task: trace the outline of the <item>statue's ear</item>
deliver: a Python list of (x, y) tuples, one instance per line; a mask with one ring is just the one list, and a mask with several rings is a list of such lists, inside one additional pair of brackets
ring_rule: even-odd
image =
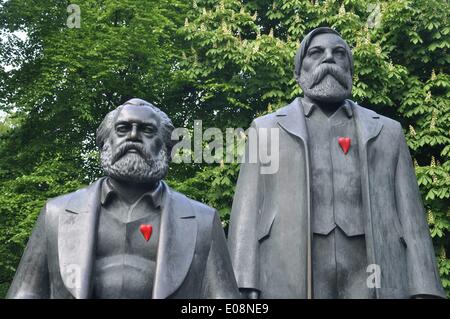
[(297, 83), (299, 82), (300, 74), (296, 72), (298, 71), (294, 70), (294, 77)]
[(103, 143), (104, 143), (102, 139), (100, 137), (100, 128), (97, 128), (96, 133), (95, 143), (98, 148), (101, 149), (103, 147)]
[(301, 57), (301, 53), (300, 49), (298, 49), (295, 56), (294, 61), (294, 78), (296, 79), (297, 83), (299, 82), (300, 74), (301, 63), (300, 59)]

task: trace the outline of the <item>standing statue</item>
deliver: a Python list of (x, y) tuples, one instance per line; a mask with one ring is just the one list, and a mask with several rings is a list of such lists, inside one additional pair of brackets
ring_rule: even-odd
[(304, 93), (304, 97), (295, 99), (292, 103), (273, 113), (255, 119), (252, 124), (253, 129), (279, 129), (279, 170), (273, 174), (261, 174), (261, 162), (242, 164), (232, 210), (229, 237), (230, 253), (240, 291), (248, 298), (404, 298), (445, 297), (438, 273), (432, 244), (410, 154), (399, 123), (367, 109), (348, 99), (352, 91), (353, 58), (349, 46), (335, 30), (323, 27), (312, 31), (302, 41), (295, 58), (295, 76)]
[(165, 298), (233, 298), (239, 296), (222, 226), (215, 210), (172, 190), (162, 179), (166, 176), (172, 147), (171, 134), (174, 128), (166, 114), (146, 101), (133, 98), (106, 115), (97, 132), (96, 142), (101, 154), (101, 164), (107, 176), (78, 191), (49, 200), (41, 212), (8, 293), (7, 298), (106, 298), (160, 299)]

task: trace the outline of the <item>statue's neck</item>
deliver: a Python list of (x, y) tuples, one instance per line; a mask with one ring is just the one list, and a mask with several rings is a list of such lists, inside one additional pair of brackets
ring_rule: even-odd
[(137, 183), (118, 180), (110, 177), (109, 181), (116, 191), (120, 194), (122, 198), (131, 203), (134, 203), (141, 196), (146, 192), (154, 190), (157, 186), (159, 182), (157, 181), (153, 183)]
[(326, 102), (313, 99), (310, 98), (306, 96), (303, 98), (308, 102), (317, 105), (325, 115), (329, 117), (335, 113), (338, 109), (344, 102), (345, 101), (333, 102)]

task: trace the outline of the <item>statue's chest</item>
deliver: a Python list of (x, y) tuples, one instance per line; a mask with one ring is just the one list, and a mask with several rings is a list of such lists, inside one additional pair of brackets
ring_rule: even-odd
[[(130, 222), (124, 222), (116, 218), (115, 215), (103, 209), (99, 219), (97, 235), (96, 257), (94, 269), (94, 295), (98, 298), (151, 298), (156, 265), (156, 257), (159, 234), (160, 215), (151, 213), (146, 216)], [(151, 225), (151, 235), (149, 229)]]

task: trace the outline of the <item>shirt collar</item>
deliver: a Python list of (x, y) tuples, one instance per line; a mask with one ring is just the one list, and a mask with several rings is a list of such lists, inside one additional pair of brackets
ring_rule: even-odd
[[(308, 102), (303, 97), (302, 100), (303, 110), (306, 117), (309, 117), (314, 111), (318, 106), (316, 104)], [(344, 100), (343, 104), (339, 107), (342, 108), (343, 108), (348, 118), (350, 118), (353, 116), (353, 112), (352, 108), (350, 104), (347, 100)]]
[[(153, 205), (157, 208), (162, 206), (162, 200), (164, 192), (164, 184), (160, 181), (155, 189), (147, 192), (143, 194), (140, 198), (141, 199), (146, 197), (150, 199)], [(117, 191), (107, 177), (102, 184), (101, 195), (101, 205), (104, 206), (111, 197), (117, 196)]]

